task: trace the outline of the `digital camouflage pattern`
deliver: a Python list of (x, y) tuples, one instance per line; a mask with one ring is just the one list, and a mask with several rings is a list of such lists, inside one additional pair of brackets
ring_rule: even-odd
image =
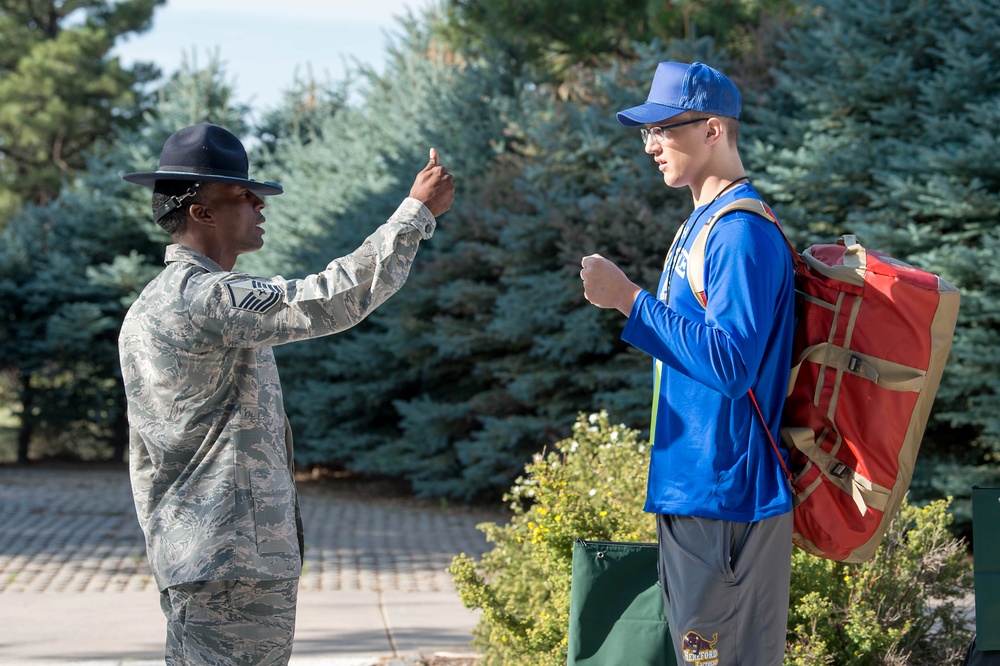
[(211, 581), (178, 585), (161, 592), (161, 606), (168, 620), (165, 659), (166, 666), (229, 666), (233, 664), (253, 664), (257, 666), (285, 665), (289, 662), (292, 650), (296, 611), (297, 579), (258, 581)]
[(331, 262), (323, 272), (298, 280), (257, 277), (225, 271), (207, 256), (178, 244), (166, 247), (166, 268), (147, 285), (124, 319), (119, 345), (130, 427), (130, 472), (136, 510), (146, 541), (150, 566), (159, 589), (202, 580), (269, 580), (299, 577), (301, 561), (291, 443), (272, 346), (337, 333), (358, 323), (404, 284), (421, 239), (431, 238), (437, 222), (422, 202), (407, 198), (395, 213), (351, 254)]

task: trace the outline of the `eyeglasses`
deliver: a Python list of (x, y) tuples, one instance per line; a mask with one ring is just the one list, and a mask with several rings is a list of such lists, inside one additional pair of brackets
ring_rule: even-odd
[(650, 137), (658, 144), (663, 142), (666, 137), (666, 132), (679, 127), (695, 123), (709, 120), (709, 118), (699, 118), (674, 124), (640, 129), (643, 145), (647, 145)]

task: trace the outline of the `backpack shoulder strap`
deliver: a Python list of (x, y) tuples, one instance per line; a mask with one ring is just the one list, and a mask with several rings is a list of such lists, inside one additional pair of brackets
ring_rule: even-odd
[(794, 258), (797, 254), (785, 235), (775, 214), (763, 201), (753, 198), (742, 198), (728, 204), (713, 214), (696, 236), (688, 256), (687, 276), (690, 288), (696, 299), (703, 308), (707, 306), (707, 297), (705, 290), (704, 270), (705, 266), (705, 254), (708, 237), (716, 223), (723, 217), (731, 212), (740, 211), (754, 213), (774, 223), (785, 238), (786, 242), (793, 253)]

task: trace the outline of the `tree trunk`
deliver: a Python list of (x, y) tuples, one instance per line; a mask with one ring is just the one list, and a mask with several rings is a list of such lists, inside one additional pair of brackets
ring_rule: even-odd
[(28, 454), (34, 427), (34, 421), (32, 413), (33, 403), (33, 390), (31, 386), (31, 374), (22, 372), (21, 379), (21, 402), (22, 406), (18, 436), (17, 463), (24, 464), (29, 462)]

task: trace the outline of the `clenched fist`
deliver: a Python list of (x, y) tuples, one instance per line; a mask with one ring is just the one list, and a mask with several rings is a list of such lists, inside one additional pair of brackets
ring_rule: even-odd
[(616, 264), (598, 254), (594, 254), (582, 258), (582, 268), (580, 275), (583, 281), (585, 298), (597, 307), (608, 309), (617, 309), (626, 316), (630, 315), (632, 307), (640, 291), (639, 287), (630, 281)]

